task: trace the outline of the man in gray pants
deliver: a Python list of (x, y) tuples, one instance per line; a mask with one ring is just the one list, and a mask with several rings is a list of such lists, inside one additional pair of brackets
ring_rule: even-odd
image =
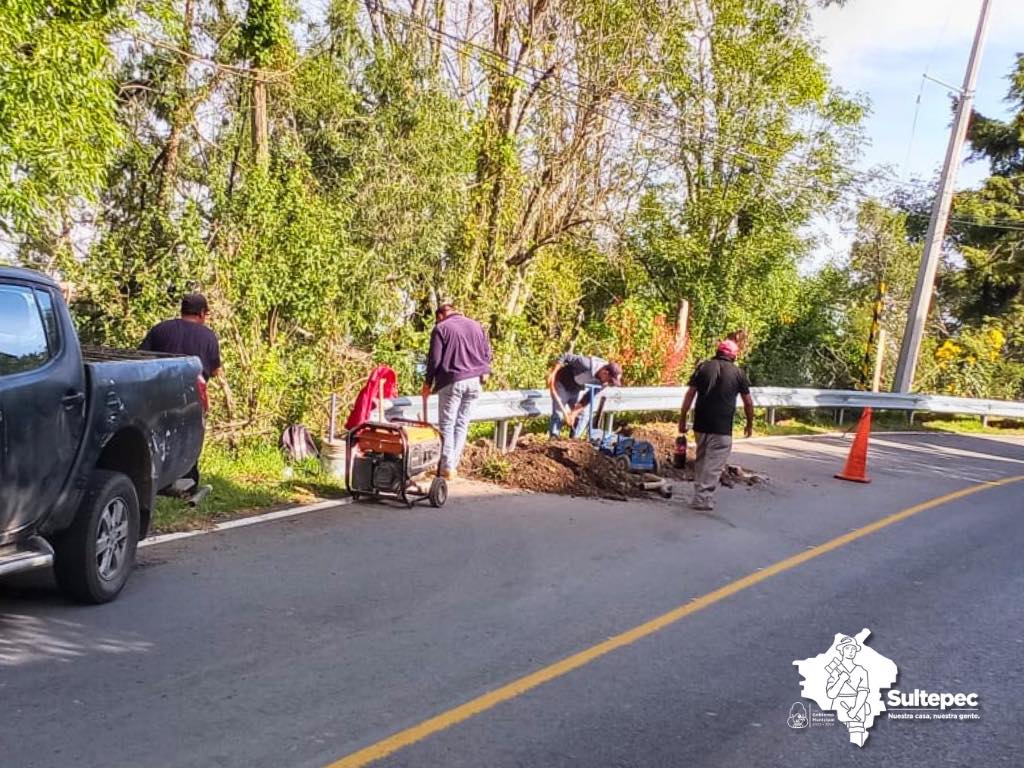
[(715, 358), (700, 363), (688, 383), (688, 388), (684, 398), (678, 427), (680, 434), (686, 434), (688, 413), (696, 397), (694, 428), (696, 439), (696, 452), (693, 509), (712, 510), (714, 505), (714, 493), (731, 452), (733, 423), (738, 395), (742, 398), (746, 419), (744, 437), (751, 437), (754, 413), (748, 378), (735, 363), (739, 350), (735, 341), (727, 340), (719, 344)]
[(464, 316), (452, 304), (444, 304), (437, 309), (435, 316), (436, 323), (432, 333), (422, 394), (426, 397), (432, 392), (437, 392), (439, 403), (439, 425), (443, 440), (440, 474), (447, 479), (454, 479), (467, 437), (472, 406), (481, 393), (482, 383), (489, 376), (492, 351), (487, 335), (479, 323)]

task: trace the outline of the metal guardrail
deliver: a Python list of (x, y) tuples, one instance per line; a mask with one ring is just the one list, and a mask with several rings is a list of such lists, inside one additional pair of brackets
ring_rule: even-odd
[[(769, 408), (770, 414), (777, 408), (806, 409), (820, 408), (844, 410), (871, 407), (875, 409), (925, 413), (960, 414), (990, 417), (1024, 419), (1024, 402), (976, 399), (924, 394), (879, 393), (862, 391), (768, 387), (755, 387), (750, 390), (756, 407)], [(499, 422), (548, 416), (551, 411), (551, 399), (546, 389), (525, 389), (482, 393), (473, 408), (471, 420), (475, 422), (494, 421)], [(605, 400), (604, 413), (679, 411), (685, 387), (608, 388), (602, 395)], [(387, 418), (417, 418), (422, 407), (420, 397), (401, 397), (385, 402)], [(437, 396), (428, 398), (428, 420), (436, 423), (438, 415)]]

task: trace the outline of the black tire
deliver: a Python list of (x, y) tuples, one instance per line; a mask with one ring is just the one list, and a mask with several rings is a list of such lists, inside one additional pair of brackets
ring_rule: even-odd
[[(85, 603), (98, 604), (112, 601), (123, 588), (134, 565), (139, 532), (139, 504), (134, 485), (126, 475), (108, 470), (95, 470), (71, 526), (53, 541), (55, 550), (54, 569), (58, 585), (69, 598)], [(101, 551), (99, 547), (101, 536), (111, 543)]]
[(428, 494), (429, 501), (432, 507), (439, 508), (445, 504), (448, 496), (448, 489), (446, 480), (441, 477), (435, 477), (431, 483)]

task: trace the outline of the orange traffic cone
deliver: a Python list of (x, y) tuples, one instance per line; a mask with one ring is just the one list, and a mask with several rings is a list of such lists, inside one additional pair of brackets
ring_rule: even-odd
[(840, 479), (869, 484), (870, 480), (866, 474), (867, 455), (871, 423), (872, 410), (870, 407), (863, 410), (854, 440), (844, 468), (841, 472), (834, 476)]

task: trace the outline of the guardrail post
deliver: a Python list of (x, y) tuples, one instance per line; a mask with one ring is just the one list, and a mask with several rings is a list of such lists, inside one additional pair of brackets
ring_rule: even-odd
[(839, 407), (837, 417), (837, 422), (839, 426), (842, 426), (844, 422), (845, 409)]
[(908, 413), (908, 425), (912, 426), (914, 422), (914, 417), (915, 413), (913, 410), (909, 410)]
[(508, 420), (499, 420), (495, 422), (494, 441), (494, 445), (499, 451), (503, 453), (507, 451), (508, 441)]
[(610, 412), (602, 414), (602, 422), (604, 423), (598, 425), (598, 428), (603, 430), (604, 432), (609, 433), (613, 431), (614, 425), (614, 413)]
[(516, 422), (510, 441), (507, 446), (507, 451), (514, 451), (517, 447), (522, 427), (522, 422)]
[(337, 394), (332, 393), (330, 397), (329, 423), (328, 426), (328, 441), (333, 442), (335, 437), (337, 417), (337, 409), (338, 401)]
[(776, 409), (770, 406), (767, 410), (766, 419), (769, 426), (775, 426), (776, 420)]
[(983, 428), (987, 428), (989, 423), (989, 419), (988, 415), (982, 415), (981, 418), (981, 423)]

